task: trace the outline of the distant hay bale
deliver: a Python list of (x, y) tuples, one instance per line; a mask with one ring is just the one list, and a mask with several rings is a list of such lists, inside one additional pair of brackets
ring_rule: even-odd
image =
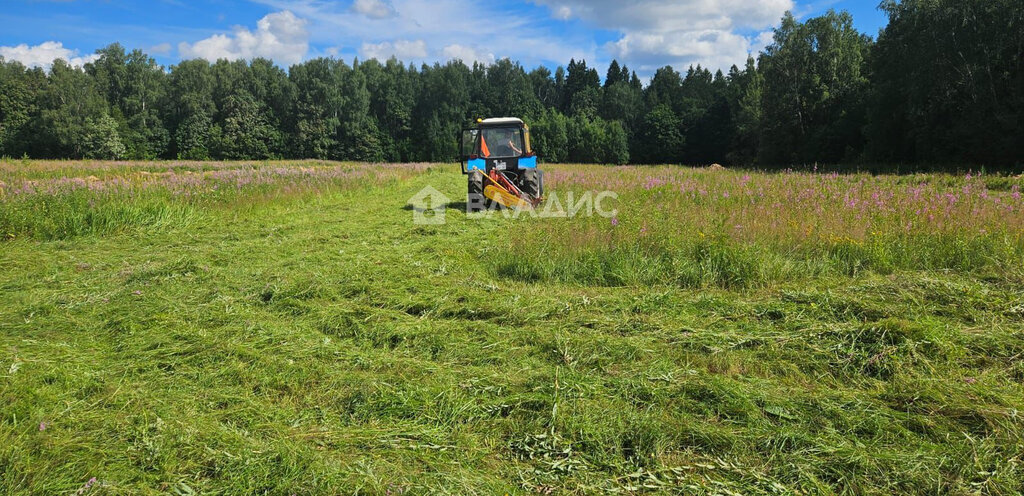
[(707, 167), (708, 170), (716, 171), (719, 170), (725, 170), (726, 168), (720, 164), (716, 163), (714, 163)]

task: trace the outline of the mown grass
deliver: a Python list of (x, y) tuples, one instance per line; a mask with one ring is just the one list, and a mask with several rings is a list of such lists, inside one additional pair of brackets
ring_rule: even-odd
[[(119, 229), (52, 237), (26, 232), (0, 244), (0, 492), (11, 494), (91, 493), (100, 494), (501, 494), (505, 493), (842, 494), (1017, 494), (1024, 491), (1024, 420), (1024, 284), (1011, 265), (1017, 247), (957, 245), (948, 238), (906, 237), (907, 255), (873, 246), (885, 237), (847, 230), (848, 244), (878, 255), (840, 254), (824, 242), (797, 249), (783, 237), (764, 236), (760, 249), (750, 239), (706, 230), (690, 239), (652, 221), (643, 234), (664, 239), (640, 245), (641, 218), (661, 215), (627, 194), (620, 195), (617, 231), (607, 219), (473, 219), (448, 208), (444, 226), (415, 226), (405, 200), (429, 183), (459, 203), (465, 188), (454, 168), (433, 167), (357, 185), (295, 182), (289, 191), (235, 189), (230, 200), (193, 203), (180, 196), (167, 197), (169, 205), (185, 205), (202, 220), (153, 226), (129, 221)], [(593, 186), (555, 180), (551, 191)], [(592, 168), (593, 180), (628, 171)], [(996, 244), (981, 234), (953, 238)], [(677, 272), (642, 274), (660, 264)], [(914, 231), (913, 236), (944, 236), (943, 231)], [(557, 237), (572, 225), (580, 238)], [(570, 166), (549, 166), (570, 175)]]

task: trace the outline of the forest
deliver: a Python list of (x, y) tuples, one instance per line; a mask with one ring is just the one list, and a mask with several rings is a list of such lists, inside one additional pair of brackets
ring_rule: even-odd
[(983, 166), (990, 170), (1019, 171), (1024, 153), (1024, 3), (1017, 0), (885, 0), (880, 6), (889, 16), (889, 23), (876, 37), (856, 31), (849, 12), (832, 12), (802, 21), (786, 13), (765, 50), (725, 72), (698, 66), (681, 71), (665, 65), (646, 82), (628, 67), (612, 60), (604, 75), (581, 59), (552, 71), (543, 65), (530, 70), (509, 59), (469, 66), (458, 60), (417, 67), (399, 61), (314, 59), (283, 69), (270, 60), (186, 60), (165, 69), (141, 50), (128, 50), (116, 43), (96, 51), (100, 58), (77, 69), (58, 59), (48, 71), (0, 59), (0, 156), (41, 158), (144, 159), (241, 159), (308, 158), (378, 162), (451, 161), (457, 157), (457, 132), (480, 116), (522, 116), (531, 126), (534, 150), (547, 162), (727, 164), (771, 168), (821, 164), (948, 167)]

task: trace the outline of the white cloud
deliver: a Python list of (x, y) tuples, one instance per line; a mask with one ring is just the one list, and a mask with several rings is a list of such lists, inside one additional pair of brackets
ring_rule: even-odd
[(383, 19), (395, 17), (397, 14), (394, 7), (382, 0), (355, 0), (351, 8), (351, 10), (372, 19)]
[(760, 33), (756, 37), (752, 39), (750, 50), (752, 52), (759, 52), (773, 42), (774, 38), (774, 31), (769, 30)]
[(359, 52), (361, 56), (368, 59), (373, 58), (383, 61), (393, 56), (401, 60), (409, 61), (425, 59), (428, 55), (426, 43), (422, 40), (397, 40), (393, 42), (383, 42), (375, 44), (369, 43), (363, 43)]
[(302, 61), (309, 48), (309, 35), (306, 28), (307, 21), (287, 10), (267, 15), (258, 21), (256, 32), (243, 27), (236, 27), (231, 35), (218, 34), (191, 44), (184, 42), (179, 44), (178, 49), (182, 58), (201, 58), (213, 61), (220, 59), (250, 59), (258, 57), (269, 58), (281, 64), (294, 64)]
[(486, 64), (494, 63), (495, 59), (495, 54), (488, 52), (484, 52), (475, 47), (472, 47), (459, 44), (452, 44), (443, 48), (442, 55), (444, 59), (453, 60), (460, 60), (469, 66), (474, 62), (480, 62)]
[(80, 67), (85, 64), (96, 60), (99, 56), (94, 54), (85, 56), (79, 56), (78, 51), (65, 48), (61, 42), (53, 41), (47, 41), (38, 45), (30, 46), (26, 44), (22, 44), (15, 46), (0, 46), (0, 57), (10, 61), (18, 61), (26, 66), (41, 67), (48, 71), (55, 59), (61, 59), (76, 67)]
[(169, 56), (173, 47), (168, 43), (161, 43), (156, 45), (149, 48), (149, 52), (156, 55)]
[(770, 41), (771, 32), (764, 30), (776, 24), (785, 11), (793, 8), (793, 0), (637, 0), (626, 2), (619, 0), (531, 0), (549, 8), (553, 17), (558, 19), (577, 18), (603, 29), (618, 31), (621, 38), (605, 45), (605, 49), (610, 56), (630, 65), (639, 72), (650, 73), (656, 68), (668, 64), (684, 70), (688, 65), (700, 64), (710, 68), (726, 68), (733, 64), (742, 65), (748, 54), (758, 51)]
[(667, 31), (705, 29), (727, 29), (735, 27), (763, 27), (774, 25), (785, 11), (793, 8), (793, 0), (635, 0), (626, 2), (619, 0), (532, 0), (536, 3), (547, 6), (555, 13), (562, 13), (567, 7), (574, 17), (592, 21), (605, 28), (626, 31)]
[[(504, 57), (519, 61), (528, 67), (543, 63), (567, 63), (570, 58), (595, 60), (597, 47), (590, 33), (579, 30), (555, 30), (528, 14), (518, 5), (505, 6), (498, 2), (462, 0), (383, 0), (394, 14), (388, 18), (376, 18), (365, 14), (354, 4), (316, 0), (253, 0), (275, 9), (288, 10), (310, 21), (309, 29), (311, 44), (337, 48), (337, 56), (395, 55), (401, 58), (402, 40), (415, 40), (424, 42), (425, 55), (416, 57), (418, 62), (446, 61), (456, 56), (470, 63), (474, 60), (489, 61)], [(423, 53), (417, 49), (406, 45), (413, 53)]]

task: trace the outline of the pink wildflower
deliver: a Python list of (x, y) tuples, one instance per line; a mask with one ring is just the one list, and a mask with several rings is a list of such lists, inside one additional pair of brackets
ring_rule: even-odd
[(80, 495), (86, 493), (97, 481), (97, 477), (91, 477), (75, 494)]

